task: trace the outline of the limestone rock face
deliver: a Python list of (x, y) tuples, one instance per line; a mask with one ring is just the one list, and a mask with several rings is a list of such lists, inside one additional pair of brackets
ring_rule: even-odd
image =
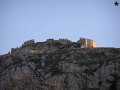
[(120, 90), (120, 49), (118, 48), (87, 48), (67, 49), (63, 49), (52, 51), (46, 51), (46, 53), (41, 53), (41, 51), (35, 47), (34, 50), (30, 45), (30, 50), (26, 47), (18, 48), (18, 51), (4, 55), (0, 56), (0, 90)]

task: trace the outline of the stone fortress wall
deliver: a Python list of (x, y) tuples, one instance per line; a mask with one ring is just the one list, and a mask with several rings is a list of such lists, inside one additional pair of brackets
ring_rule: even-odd
[[(52, 39), (48, 39), (44, 42), (40, 43), (42, 45), (39, 46), (37, 51), (35, 49), (35, 51), (31, 49), (33, 46), (33, 49), (35, 44), (36, 44), (34, 40), (34, 39), (26, 41), (22, 44), (21, 48), (25, 48), (26, 46), (26, 49), (24, 51), (28, 50), (26, 51), (34, 53), (40, 51), (41, 50), (41, 51), (40, 54), (44, 48), (46, 51), (45, 47), (49, 49), (50, 49), (48, 46), (48, 44), (51, 45), (52, 50), (53, 48), (57, 48), (61, 49), (62, 47), (62, 49), (67, 48), (65, 49), (72, 48), (88, 48), (86, 47), (90, 48), (88, 47), (94, 47), (92, 48), (96, 47), (96, 42), (93, 40), (86, 38), (80, 38), (77, 42), (73, 42), (67, 39), (63, 39), (65, 38), (57, 40)], [(15, 52), (19, 50), (18, 46), (17, 48), (13, 48), (12, 47), (11, 52)], [(57, 46), (58, 44), (58, 48)], [(42, 49), (40, 49), (41, 47)], [(29, 46), (30, 45), (32, 46)]]
[(83, 43), (82, 44), (82, 47), (96, 47), (96, 42), (93, 40), (86, 38), (80, 38), (79, 42)]
[[(94, 40), (86, 38), (79, 38), (81, 39), (76, 42), (81, 43), (81, 47), (85, 48), (88, 47), (96, 47), (96, 42)], [(72, 43), (73, 42), (67, 39), (61, 39), (57, 40), (51, 39), (47, 39), (48, 44), (49, 43), (58, 42), (62, 44), (63, 45), (68, 45)]]
[(47, 39), (46, 43), (47, 41), (47, 43), (51, 43), (51, 44), (55, 42), (58, 42), (63, 45), (71, 44), (73, 42), (67, 39), (63, 39), (65, 38), (57, 40), (51, 39)]
[[(88, 47), (96, 47), (96, 42), (94, 40), (86, 38), (81, 38), (76, 42), (81, 44), (81, 47), (85, 48)], [(51, 44), (58, 42), (63, 45), (69, 45), (73, 43), (73, 42), (67, 39), (68, 38), (64, 39), (65, 38), (57, 40), (52, 39), (48, 39), (44, 42)], [(25, 42), (24, 42), (23, 46), (28, 46), (26, 45), (34, 44), (35, 43), (34, 39), (30, 40), (29, 40)]]

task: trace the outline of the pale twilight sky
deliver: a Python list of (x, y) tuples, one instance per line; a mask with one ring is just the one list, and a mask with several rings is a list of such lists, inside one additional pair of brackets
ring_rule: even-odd
[[(120, 4), (117, 8), (114, 4), (115, 0), (0, 0), (0, 54), (4, 54), (9, 52), (11, 48), (15, 48), (21, 46), (24, 41), (32, 39), (35, 39), (36, 42), (43, 41), (44, 41), (49, 38), (59, 39), (60, 38), (67, 38), (73, 41), (77, 41), (80, 37), (86, 37), (92, 39), (96, 41), (98, 47), (119, 47), (120, 49), (120, 40), (119, 36), (120, 32)], [(117, 1), (120, 3), (120, 0)]]

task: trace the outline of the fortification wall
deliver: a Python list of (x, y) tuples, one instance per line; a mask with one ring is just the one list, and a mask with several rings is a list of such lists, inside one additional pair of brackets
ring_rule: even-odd
[(86, 38), (80, 38), (80, 42), (81, 42), (83, 47), (96, 47), (96, 42), (93, 40)]

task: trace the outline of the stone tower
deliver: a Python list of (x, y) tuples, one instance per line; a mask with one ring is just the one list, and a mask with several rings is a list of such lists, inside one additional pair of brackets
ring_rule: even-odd
[(83, 43), (82, 44), (82, 47), (96, 47), (96, 42), (93, 40), (86, 38), (80, 38), (79, 42)]

